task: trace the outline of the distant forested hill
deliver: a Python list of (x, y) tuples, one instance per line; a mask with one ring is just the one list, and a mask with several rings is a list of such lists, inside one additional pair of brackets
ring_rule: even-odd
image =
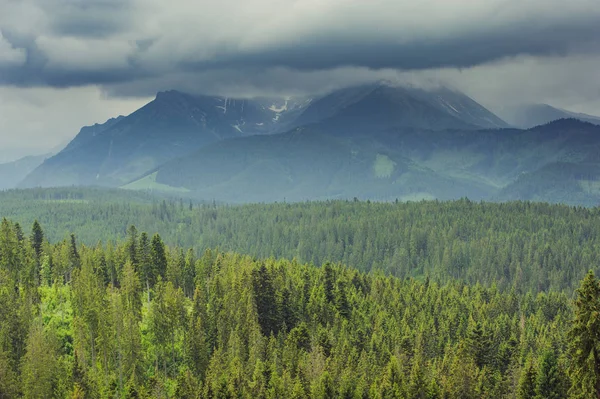
[(197, 255), (209, 247), (261, 257), (280, 257), (319, 264), (329, 261), (343, 263), (363, 271), (379, 270), (401, 278), (412, 277), (423, 279), (428, 276), (435, 281), (463, 280), (470, 283), (493, 284), (504, 290), (516, 289), (520, 291), (572, 290), (588, 269), (600, 270), (600, 210), (539, 203), (515, 202), (501, 204), (472, 202), (467, 200), (447, 202), (382, 203), (353, 201), (263, 204), (236, 206), (191, 203), (187, 200), (161, 199), (142, 193), (119, 190), (55, 189), (15, 191), (0, 193), (0, 216), (9, 217), (28, 229), (36, 218), (45, 226), (48, 238), (53, 242), (61, 241), (72, 232), (87, 245), (123, 239), (130, 224), (150, 234), (159, 233), (168, 244), (194, 248)]
[[(365, 125), (358, 121), (332, 125), (330, 121), (298, 128), (285, 134), (248, 137), (222, 141), (200, 149), (188, 155), (168, 162), (124, 188), (182, 191), (193, 197), (239, 203), (360, 198), (384, 201), (422, 199), (456, 199), (467, 197), (476, 200), (540, 200), (574, 205), (593, 206), (600, 204), (600, 126), (571, 119), (564, 119), (526, 130), (510, 129), (481, 130), (467, 129), (433, 130), (408, 127)], [(522, 190), (524, 176), (533, 176), (539, 183)], [(568, 173), (573, 169), (586, 170), (585, 173)]]

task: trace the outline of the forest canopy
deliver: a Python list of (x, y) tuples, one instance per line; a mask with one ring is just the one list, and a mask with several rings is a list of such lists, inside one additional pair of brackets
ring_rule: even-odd
[(230, 206), (212, 203), (194, 203), (184, 199), (158, 198), (147, 194), (117, 190), (67, 188), (12, 191), (0, 193), (0, 215), (30, 227), (36, 218), (43, 225), (46, 236), (51, 242), (61, 241), (74, 232), (80, 242), (93, 246), (101, 242), (114, 244), (127, 238), (127, 228), (132, 225), (150, 234), (159, 233), (168, 246), (192, 249), (197, 257), (211, 247), (262, 258), (275, 257), (320, 265), (326, 262), (341, 263), (365, 272), (375, 270), (401, 278), (429, 279), (442, 283), (459, 280), (472, 284), (495, 285), (503, 291), (514, 289), (518, 292), (561, 291), (572, 293), (589, 268), (600, 273), (600, 208), (585, 208), (525, 202), (481, 203), (464, 200), (445, 202), (436, 201), (387, 203), (349, 201), (261, 204)]
[(439, 283), (429, 280), (401, 279), (376, 271), (367, 274), (338, 264), (325, 263), (322, 267), (283, 259), (258, 259), (245, 255), (208, 250), (198, 257), (194, 251), (165, 245), (158, 233), (151, 236), (130, 225), (125, 238), (116, 243), (90, 246), (79, 244), (75, 235), (55, 244), (46, 241), (43, 225), (35, 223), (28, 234), (21, 226), (4, 219), (0, 229), (0, 397), (57, 398), (169, 397), (188, 398), (514, 398), (590, 398), (598, 395), (598, 317), (600, 284), (592, 272), (588, 273), (572, 301), (570, 295), (555, 292), (525, 293), (457, 281)]

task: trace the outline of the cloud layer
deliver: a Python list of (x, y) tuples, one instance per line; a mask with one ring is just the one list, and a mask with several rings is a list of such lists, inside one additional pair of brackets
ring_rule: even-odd
[(427, 0), (416, 1), (394, 0), (224, 0), (219, 2), (199, 0), (0, 0), (0, 85), (69, 87), (95, 84), (107, 86), (122, 85), (150, 89), (182, 76), (219, 75), (225, 84), (242, 76), (259, 79), (267, 71), (289, 71), (307, 74), (338, 69), (385, 70), (426, 70), (450, 68), (467, 68), (519, 56), (562, 57), (600, 54), (600, 8), (595, 0)]
[(160, 90), (177, 89), (189, 92), (232, 96), (315, 95), (345, 86), (383, 79), (419, 84), (442, 83), (457, 87), (491, 108), (514, 103), (542, 102), (581, 112), (600, 114), (600, 8), (597, 0), (168, 0), (0, 0), (0, 150), (0, 159), (30, 152), (42, 152), (77, 133), (80, 127), (135, 110)]

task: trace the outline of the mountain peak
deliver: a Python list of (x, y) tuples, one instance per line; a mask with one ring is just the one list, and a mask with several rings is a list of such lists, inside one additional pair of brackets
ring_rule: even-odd
[(156, 93), (156, 98), (160, 98), (176, 96), (180, 96), (185, 94), (177, 90), (172, 89), (170, 90), (160, 91)]
[(191, 97), (190, 95), (180, 91), (174, 90), (166, 90), (168, 91), (163, 91), (157, 92), (155, 99), (155, 101), (169, 101), (187, 99)]
[(297, 125), (305, 125), (327, 120), (329, 127), (333, 126), (341, 131), (359, 130), (363, 131), (384, 130), (391, 128), (420, 128), (434, 130), (462, 128), (468, 129), (509, 127), (505, 122), (463, 93), (443, 86), (424, 88), (386, 80), (382, 80), (377, 82), (339, 90), (329, 94), (313, 102), (297, 120)]

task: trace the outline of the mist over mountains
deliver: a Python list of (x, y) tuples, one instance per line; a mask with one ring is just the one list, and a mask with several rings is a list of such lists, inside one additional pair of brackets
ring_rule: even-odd
[[(241, 203), (245, 202), (296, 201), (315, 199), (346, 199), (401, 200), (470, 198), (477, 200), (538, 200), (595, 206), (600, 198), (600, 127), (583, 121), (595, 121), (594, 117), (555, 109), (539, 112), (539, 107), (513, 109), (510, 124), (461, 92), (444, 87), (420, 88), (379, 82), (343, 89), (315, 99), (236, 99), (185, 94), (177, 91), (160, 92), (152, 102), (130, 115), (113, 118), (105, 123), (83, 128), (65, 149), (42, 163), (20, 180), (19, 187), (84, 186), (101, 186), (170, 192), (202, 199)], [(530, 128), (533, 122), (541, 122), (541, 126)], [(511, 126), (527, 126), (524, 130)]]

